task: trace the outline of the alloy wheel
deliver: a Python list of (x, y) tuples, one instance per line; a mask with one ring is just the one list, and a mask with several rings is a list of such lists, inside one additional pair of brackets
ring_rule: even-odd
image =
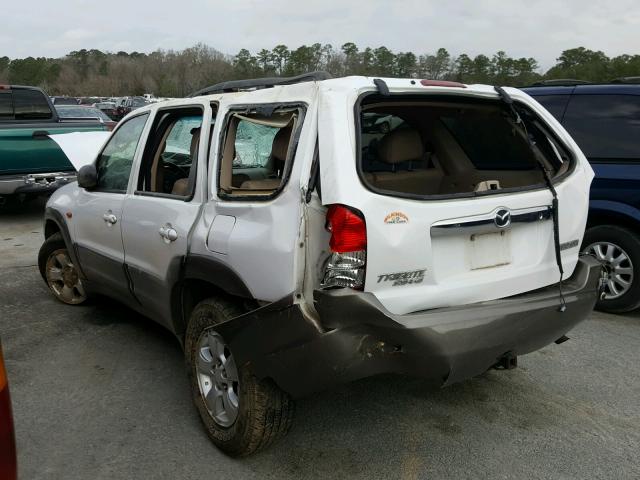
[(238, 417), (239, 409), (239, 376), (235, 361), (228, 347), (220, 335), (215, 332), (205, 331), (199, 338), (197, 351), (196, 366), (199, 389), (207, 409), (214, 421), (223, 427), (230, 427)]
[(605, 287), (604, 292), (604, 300), (610, 300), (617, 299), (626, 293), (631, 287), (633, 281), (634, 275), (633, 265), (629, 256), (620, 246), (612, 243), (602, 241), (593, 243), (584, 249), (585, 253), (593, 255), (601, 262), (604, 268)]
[(58, 249), (51, 253), (47, 259), (45, 272), (48, 285), (57, 298), (63, 302), (69, 304), (79, 304), (85, 301), (87, 297), (77, 270), (70, 258), (66, 249)]

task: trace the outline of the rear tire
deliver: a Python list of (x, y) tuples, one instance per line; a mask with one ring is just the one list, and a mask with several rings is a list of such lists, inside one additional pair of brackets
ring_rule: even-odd
[[(234, 457), (246, 456), (265, 448), (288, 432), (292, 425), (295, 409), (294, 401), (270, 379), (258, 379), (251, 371), (249, 365), (236, 365), (231, 352), (220, 335), (212, 333), (208, 328), (244, 313), (236, 304), (219, 298), (210, 298), (199, 303), (194, 309), (188, 324), (185, 339), (185, 353), (193, 399), (210, 438), (217, 447), (227, 454)], [(221, 400), (217, 404), (216, 396)]]
[(640, 307), (640, 245), (640, 241), (635, 233), (628, 229), (614, 225), (600, 225), (588, 229), (585, 233), (581, 251), (595, 255), (603, 264), (608, 280), (605, 290), (605, 298), (597, 302), (596, 309), (607, 312), (616, 313), (625, 313)]

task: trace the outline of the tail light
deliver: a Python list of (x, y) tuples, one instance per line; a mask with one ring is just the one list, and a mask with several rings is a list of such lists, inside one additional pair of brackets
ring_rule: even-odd
[(0, 480), (15, 480), (17, 477), (17, 468), (14, 432), (9, 392), (6, 375), (3, 362), (1, 347), (0, 348)]
[(366, 250), (367, 242), (365, 221), (360, 211), (341, 205), (330, 205), (327, 211), (326, 220), (326, 229), (331, 233), (330, 244), (331, 256), (326, 267), (322, 287), (345, 287), (359, 289), (364, 287), (366, 261)]

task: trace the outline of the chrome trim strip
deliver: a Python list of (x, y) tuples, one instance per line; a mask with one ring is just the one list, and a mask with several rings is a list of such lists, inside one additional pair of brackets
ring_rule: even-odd
[(511, 222), (507, 227), (501, 228), (495, 225), (495, 221), (496, 213), (501, 210), (505, 210), (505, 207), (496, 208), (492, 213), (476, 216), (442, 221), (434, 223), (431, 227), (431, 237), (437, 237), (462, 234), (467, 235), (498, 232), (511, 229), (515, 223), (530, 223), (549, 220), (552, 218), (552, 206), (542, 206), (515, 210), (511, 210)]

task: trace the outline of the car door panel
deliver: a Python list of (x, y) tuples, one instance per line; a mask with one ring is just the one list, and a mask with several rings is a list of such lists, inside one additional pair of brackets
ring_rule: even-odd
[[(123, 268), (124, 257), (120, 222), (124, 195), (99, 192), (80, 191), (77, 203), (77, 208), (74, 217), (76, 249), (82, 269), (90, 286), (95, 289), (112, 291), (116, 295), (122, 295), (129, 296), (128, 282)], [(110, 222), (115, 216), (115, 223)], [(109, 221), (104, 217), (109, 216)]]
[[(190, 232), (199, 210), (200, 204), (162, 198), (143, 196), (133, 196), (126, 199), (123, 223), (123, 237), (125, 249), (125, 260), (130, 274), (135, 296), (147, 311), (147, 315), (171, 329), (171, 295), (172, 289), (179, 279), (181, 266), (187, 252)], [(177, 237), (174, 241), (169, 241), (159, 233), (162, 228), (175, 230)]]
[[(215, 200), (208, 202), (204, 207), (203, 217), (206, 221), (202, 232), (206, 240), (204, 247), (194, 244), (192, 252), (205, 255), (229, 268), (241, 280), (252, 297), (262, 301), (274, 302), (295, 294), (301, 287), (298, 275), (298, 264), (304, 251), (300, 246), (302, 219), (302, 199), (301, 180), (306, 186), (306, 180), (301, 178), (311, 163), (317, 134), (317, 113), (314, 101), (318, 90), (314, 84), (296, 85), (296, 90), (289, 93), (265, 90), (252, 94), (256, 101), (249, 105), (230, 99), (220, 106), (219, 118), (226, 118), (219, 121), (221, 131), (216, 137), (223, 140), (229, 128), (229, 119), (231, 114), (241, 108), (261, 110), (263, 103), (273, 109), (299, 107), (300, 113), (290, 140), (289, 152), (290, 172), (282, 181), (281, 191), (270, 198), (257, 198), (250, 195), (240, 198), (221, 197), (218, 188), (222, 146), (212, 150), (217, 156), (209, 161), (214, 165), (211, 183)], [(245, 173), (242, 168), (233, 168), (233, 175)]]
[[(183, 263), (189, 247), (191, 231), (199, 213), (202, 202), (202, 189), (197, 188), (197, 181), (194, 177), (194, 192), (187, 197), (179, 197), (170, 193), (160, 193), (145, 190), (146, 186), (125, 198), (122, 224), (125, 259), (135, 296), (143, 308), (146, 315), (172, 330), (172, 299), (174, 288), (179, 282)], [(151, 162), (163, 162), (170, 157), (163, 154), (156, 155), (155, 149), (159, 148), (180, 150), (178, 138), (173, 138), (170, 131), (161, 129), (167, 122), (166, 118), (162, 118), (163, 111), (159, 109), (149, 135), (148, 145), (154, 145), (150, 152), (145, 152)], [(198, 168), (197, 175), (206, 170), (206, 157), (204, 153), (207, 143), (203, 135), (199, 140), (196, 149), (197, 155), (196, 164), (190, 168)], [(203, 102), (200, 131), (209, 131), (212, 108)], [(152, 169), (151, 163), (147, 167), (143, 156), (139, 172), (135, 176), (142, 181), (146, 174), (145, 168)], [(190, 128), (181, 127), (184, 135), (190, 136)], [(164, 137), (162, 142), (155, 141), (157, 136)], [(159, 188), (161, 182), (157, 182), (151, 189)], [(176, 122), (171, 128), (178, 128)], [(185, 156), (190, 157), (192, 152)]]
[(128, 279), (124, 265), (124, 252), (122, 238), (122, 210), (130, 178), (130, 174), (148, 116), (144, 114), (128, 120), (115, 131), (96, 160), (98, 175), (98, 185), (93, 190), (79, 189), (76, 208), (71, 221), (75, 227), (76, 249), (82, 270), (86, 278), (88, 287), (127, 302), (132, 300)]

